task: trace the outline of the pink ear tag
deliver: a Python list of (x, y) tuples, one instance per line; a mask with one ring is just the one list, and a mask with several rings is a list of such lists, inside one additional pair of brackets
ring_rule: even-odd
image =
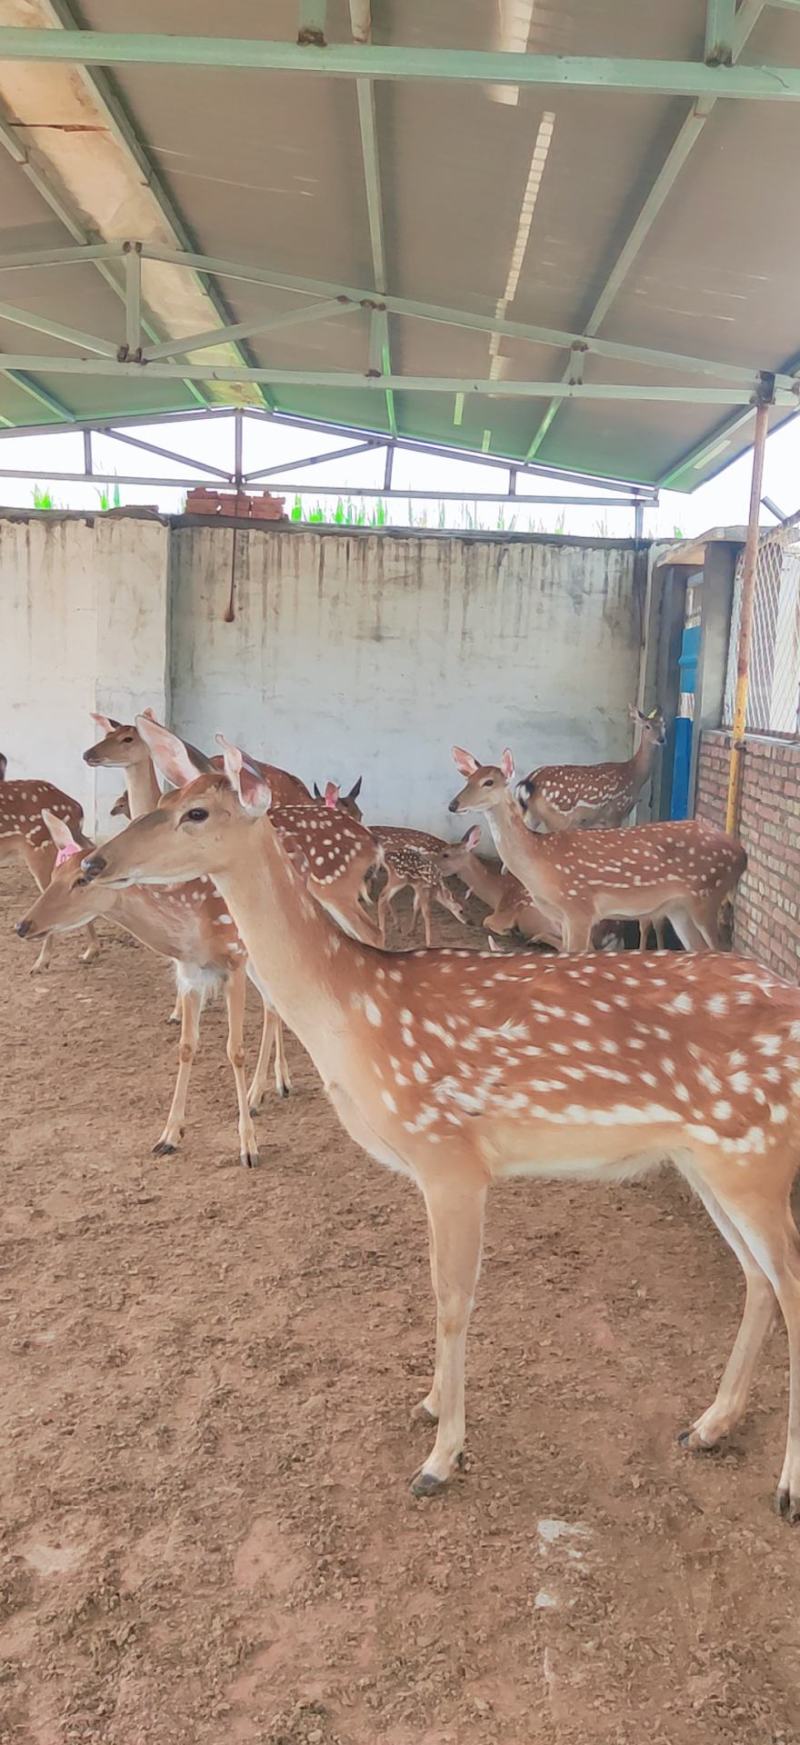
[(330, 783), (326, 785), (325, 798), (325, 805), (327, 809), (336, 810), (339, 796), (339, 788), (334, 784)]
[(67, 861), (82, 852), (81, 847), (73, 842), (71, 842), (67, 845), (59, 848), (54, 866), (54, 870), (59, 867)]

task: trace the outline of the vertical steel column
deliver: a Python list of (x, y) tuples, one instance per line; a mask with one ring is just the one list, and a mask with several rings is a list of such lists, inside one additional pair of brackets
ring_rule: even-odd
[(759, 536), (759, 514), (761, 498), (765, 445), (768, 429), (770, 396), (759, 400), (756, 410), (748, 528), (743, 560), (740, 623), (737, 657), (737, 674), (728, 781), (725, 828), (731, 835), (736, 833), (738, 825), (745, 739), (757, 560)]

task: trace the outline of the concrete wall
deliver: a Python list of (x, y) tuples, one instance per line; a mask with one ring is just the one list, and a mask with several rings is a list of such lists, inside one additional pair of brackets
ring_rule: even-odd
[(0, 746), (9, 756), (9, 775), (47, 775), (83, 801), (90, 826), (98, 803), (100, 827), (120, 785), (109, 772), (89, 772), (79, 755), (94, 736), (88, 712), (95, 708), (124, 720), (148, 703), (196, 744), (210, 746), (217, 729), (310, 781), (363, 777), (367, 818), (444, 828), (447, 800), (459, 784), (448, 750), (455, 741), (489, 760), (510, 744), (522, 772), (541, 761), (626, 756), (632, 740), (626, 705), (638, 695), (644, 599), (631, 544), (504, 537), (341, 533), (296, 528), (236, 530), (234, 621), (226, 621), (234, 529), (196, 521), (48, 515), (0, 519), (3, 634), (0, 640)]

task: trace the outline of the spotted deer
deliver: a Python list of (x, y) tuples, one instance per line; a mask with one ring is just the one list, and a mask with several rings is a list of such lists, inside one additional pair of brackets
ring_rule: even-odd
[(96, 850), (80, 829), (45, 809), (42, 819), (58, 854), (51, 882), (16, 927), (20, 937), (34, 939), (50, 933), (71, 931), (100, 916), (111, 920), (157, 954), (174, 960), (181, 1021), (178, 1076), (166, 1125), (153, 1148), (154, 1156), (174, 1155), (184, 1137), (189, 1080), (198, 1045), (201, 1013), (208, 998), (221, 990), (225, 997), (228, 1022), (227, 1051), (236, 1086), (240, 1156), (245, 1165), (254, 1166), (259, 1158), (252, 1116), (263, 1103), (273, 1042), (275, 1046), (275, 1082), (279, 1095), (288, 1096), (290, 1083), (284, 1050), (282, 1023), (262, 991), (264, 1013), (261, 1046), (255, 1074), (249, 1092), (245, 1081), (243, 1034), (247, 975), (259, 985), (227, 907), (208, 878), (164, 888), (130, 887), (122, 891), (91, 883), (81, 868), (81, 859)]
[[(444, 846), (441, 840), (426, 832), (395, 826), (370, 826), (370, 834), (380, 844), (385, 878), (377, 897), (377, 916), (381, 944), (385, 944), (388, 916), (395, 898), (408, 888), (412, 893), (412, 932), (417, 916), (422, 916), (426, 946), (430, 946), (432, 938), (431, 904), (434, 900), (453, 915), (463, 925), (467, 919), (462, 905), (448, 888), (436, 863), (436, 851)], [(342, 812), (361, 823), (362, 813), (358, 803), (362, 782), (360, 776), (348, 794), (342, 795), (339, 784), (328, 781), (323, 792), (314, 784), (315, 799), (329, 810)]]
[[(44, 891), (52, 876), (57, 856), (57, 849), (43, 821), (42, 811), (45, 807), (77, 833), (82, 831), (83, 813), (79, 803), (50, 783), (43, 780), (3, 780), (0, 789), (0, 862), (22, 861), (32, 876), (40, 892)], [(40, 973), (48, 967), (52, 952), (52, 940), (45, 934), (40, 952), (32, 966), (31, 973)], [(99, 954), (99, 946), (94, 928), (89, 920), (86, 928), (90, 942), (82, 956), (83, 963), (91, 963)]]
[(511, 874), (489, 864), (477, 851), (481, 836), (481, 826), (472, 826), (457, 843), (445, 843), (437, 856), (438, 867), (445, 878), (458, 877), (490, 911), (483, 919), (483, 927), (488, 931), (505, 932), (516, 930), (530, 941), (560, 948), (562, 940), (561, 930), (539, 910), (520, 881)]
[(651, 775), (656, 750), (665, 744), (666, 725), (662, 711), (658, 707), (646, 714), (632, 706), (628, 712), (641, 731), (640, 743), (634, 755), (624, 762), (608, 762), (592, 765), (559, 765), (538, 767), (519, 783), (519, 794), (525, 801), (525, 819), (530, 828), (542, 827), (551, 832), (597, 826), (620, 827), (628, 819)]
[(196, 776), (186, 760), (187, 785), (84, 861), (86, 875), (114, 888), (212, 877), (277, 1008), (308, 1051), (344, 1128), (373, 1159), (410, 1178), (424, 1194), (438, 1323), (434, 1380), (418, 1415), (437, 1424), (435, 1443), (411, 1485), (417, 1498), (439, 1492), (460, 1462), (465, 1440), (464, 1361), (467, 1330), (478, 1278), (487, 1189), (512, 1175), (615, 1181), (652, 1171), (670, 1160), (702, 1201), (743, 1268), (747, 1290), (742, 1323), (714, 1401), (682, 1436), (685, 1447), (700, 1450), (718, 1445), (741, 1421), (761, 1349), (778, 1303), (787, 1327), (791, 1380), (787, 1445), (777, 1493), (779, 1511), (790, 1521), (800, 1520), (800, 1238), (791, 1214), (790, 1192), (800, 1150), (800, 991), (742, 957), (672, 953), (579, 958), (506, 956), (444, 950), (403, 953), (366, 950), (336, 929), (310, 896), (271, 819), (269, 785), (251, 771), (237, 747), (224, 745), (225, 772)]
[(594, 925), (606, 919), (637, 919), (641, 924), (668, 918), (686, 949), (718, 948), (720, 942), (719, 915), (723, 903), (732, 895), (748, 861), (740, 843), (698, 820), (669, 822), (618, 829), (602, 829), (544, 834), (528, 830), (523, 817), (525, 798), (515, 796), (513, 759), (509, 750), (503, 753), (502, 766), (480, 765), (471, 753), (454, 747), (453, 760), (468, 782), (449, 804), (452, 813), (476, 811), (485, 815), (501, 860), (526, 887), (534, 901), (562, 927), (565, 949), (571, 953), (590, 951)]

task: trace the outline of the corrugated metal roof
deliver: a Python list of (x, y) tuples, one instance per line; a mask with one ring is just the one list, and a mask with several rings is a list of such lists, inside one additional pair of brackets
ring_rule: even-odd
[[(93, 265), (2, 272), (2, 254), (64, 246), (76, 237), (41, 187), (61, 192), (84, 237), (186, 243), (205, 254), (345, 286), (373, 288), (375, 270), (354, 79), (132, 65), (106, 75), (62, 65), (0, 63), (0, 117), (28, 168), (0, 149), (0, 300), (116, 342), (124, 337), (123, 306)], [(522, 88), (504, 102), (488, 86), (410, 82), (374, 83), (387, 289), (396, 296), (582, 333), (692, 105), (682, 98), (561, 88)], [(791, 193), (800, 139), (800, 105), (717, 101), (598, 327), (603, 338), (765, 370), (783, 369), (800, 348)], [(548, 401), (468, 394), (461, 409), (453, 394), (396, 389), (394, 407), (399, 433), (521, 459), (648, 483), (672, 478), (686, 456), (732, 419), (725, 407), (694, 404), (571, 400), (562, 403), (537, 443)], [(619, 0), (503, 5), (466, 0), (373, 0), (373, 41), (426, 48), (497, 49), (514, 17), (528, 27), (528, 52), (702, 59), (704, 7), (693, 0), (647, 9)], [(137, 0), (83, 0), (0, 0), (0, 23), (219, 36), (297, 37), (298, 7), (287, 0), (255, 10), (249, 0)], [(393, 375), (560, 382), (565, 350), (389, 313), (388, 332)], [(241, 357), (266, 369), (364, 372), (370, 355), (370, 315), (358, 312), (257, 337), (215, 354), (224, 363)], [(122, 377), (64, 374), (43, 368), (34, 385), (82, 418), (196, 406), (200, 390), (132, 368)], [(206, 285), (174, 266), (144, 263), (142, 286), (153, 335), (169, 337), (219, 325)], [(267, 385), (268, 404), (302, 415), (387, 430), (386, 398), (370, 388)], [(746, 1), (756, 22), (741, 61), (791, 64), (800, 48), (800, 17)], [(210, 285), (231, 321), (296, 306), (297, 293), (225, 278)], [(583, 375), (588, 383), (696, 385), (697, 378), (589, 354)], [(0, 376), (0, 417), (18, 427), (50, 416), (27, 387)], [(48, 358), (65, 352), (62, 340), (0, 320), (0, 350)], [(746, 447), (751, 426), (746, 423), (674, 481), (690, 489)], [(118, 98), (161, 187), (148, 186), (127, 140), (111, 126), (103, 94)], [(350, 40), (350, 14), (344, 0), (329, 0), (328, 40)], [(218, 381), (210, 398), (263, 403), (255, 383), (242, 392)]]

